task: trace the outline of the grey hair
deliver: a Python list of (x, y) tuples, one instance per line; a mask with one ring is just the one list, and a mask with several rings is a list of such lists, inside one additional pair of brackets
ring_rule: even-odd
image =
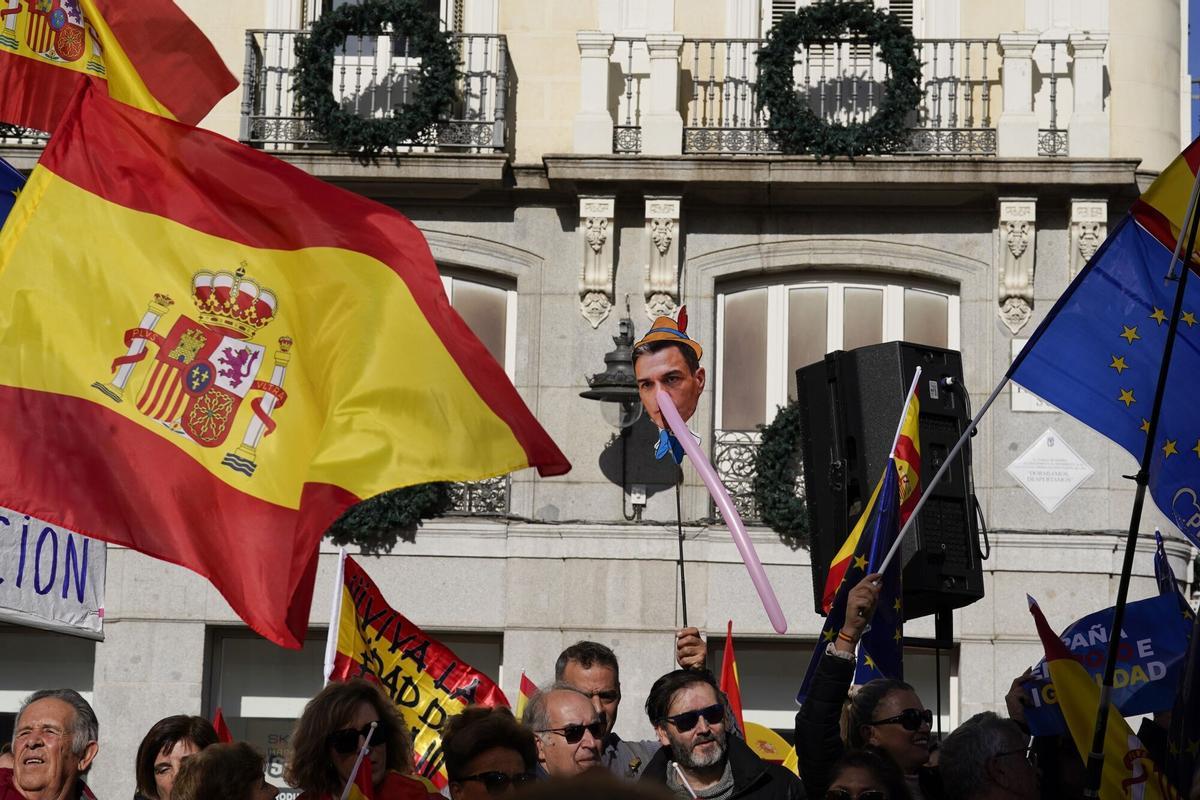
[(55, 699), (70, 705), (75, 713), (71, 724), (72, 752), (75, 757), (82, 758), (90, 742), (98, 741), (99, 725), (97, 717), (91, 706), (77, 691), (67, 688), (38, 690), (30, 695), (21, 703), (17, 716), (18, 721), (28, 706), (35, 702), (45, 699)]
[(969, 799), (984, 794), (988, 787), (987, 762), (998, 754), (1025, 746), (1027, 739), (1015, 722), (988, 710), (975, 715), (961, 725), (942, 742), (938, 768), (944, 784), (947, 797)]
[(591, 698), (586, 694), (573, 685), (563, 681), (556, 681), (548, 687), (540, 690), (531, 697), (524, 711), (523, 722), (539, 735), (550, 725), (548, 707), (550, 694), (557, 692), (570, 692), (585, 698), (591, 708)]

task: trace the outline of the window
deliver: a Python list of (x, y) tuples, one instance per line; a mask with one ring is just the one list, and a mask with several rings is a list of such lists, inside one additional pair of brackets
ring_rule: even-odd
[(0, 661), (0, 741), (11, 741), (17, 713), (21, 702), (32, 692), (49, 687), (67, 687), (75, 689), (88, 701), (92, 701), (96, 642), (64, 634), (39, 631), (20, 627), (1, 626), (0, 631), (0, 651), (6, 655)]
[[(919, 12), (923, 11), (923, 0), (875, 0), (874, 6), (879, 9), (888, 10), (918, 36), (921, 29)], [(812, 4), (813, 0), (763, 0), (762, 12), (764, 33), (780, 19), (784, 13), (792, 12)]]
[[(207, 717), (211, 718), (216, 708), (220, 707), (235, 740), (250, 742), (266, 756), (268, 782), (284, 788), (278, 796), (283, 800), (290, 800), (300, 793), (286, 787), (283, 777), (291, 732), (307, 701), (322, 688), (325, 632), (313, 630), (300, 651), (281, 649), (244, 629), (213, 629), (210, 634)], [(496, 680), (501, 670), (501, 635), (472, 635), (436, 634), (437, 638), (474, 667)]]
[(454, 308), (513, 381), (516, 350), (516, 324), (517, 294), (515, 290), (498, 284), (485, 282), (474, 276), (465, 277), (459, 274), (443, 270), (443, 287)]
[(819, 278), (767, 286), (736, 284), (719, 293), (717, 307), (718, 352), (716, 384), (716, 429), (730, 431), (750, 431), (774, 418), (775, 410), (795, 397), (795, 370), (820, 360), (826, 353), (890, 341), (900, 340), (953, 349), (958, 349), (958, 298), (952, 289), (939, 284), (911, 281), (903, 285), (856, 274), (845, 280)]

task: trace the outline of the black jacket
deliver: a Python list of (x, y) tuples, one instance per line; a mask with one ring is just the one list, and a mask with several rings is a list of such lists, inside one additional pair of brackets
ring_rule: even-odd
[[(727, 738), (727, 755), (733, 778), (734, 788), (731, 798), (752, 798), (756, 800), (802, 800), (806, 797), (803, 786), (797, 777), (785, 768), (764, 761), (756, 755), (742, 739), (730, 734)], [(671, 759), (671, 749), (664, 746), (658, 750), (644, 769), (641, 780), (666, 784), (668, 763)]]
[(810, 797), (823, 797), (830, 784), (832, 768), (844, 753), (846, 748), (841, 737), (840, 724), (841, 711), (855, 673), (856, 661), (827, 655), (820, 657), (806, 700), (796, 716), (795, 742), (801, 778)]

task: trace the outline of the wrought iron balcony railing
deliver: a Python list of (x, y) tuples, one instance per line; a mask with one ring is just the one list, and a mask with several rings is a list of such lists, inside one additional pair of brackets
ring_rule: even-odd
[[(453, 33), (452, 38), (462, 75), (456, 87), (456, 100), (450, 113), (413, 140), (393, 144), (397, 152), (485, 152), (504, 151), (508, 141), (509, 63), (506, 38), (499, 34)], [(274, 150), (319, 150), (327, 148), (309, 119), (298, 111), (292, 73), (296, 40), (309, 34), (304, 30), (258, 29), (246, 32), (246, 67), (243, 81), (242, 140), (251, 145)], [(403, 105), (416, 87), (420, 61), (411, 52), (407, 36), (352, 37), (336, 56), (331, 91), (343, 107), (367, 119), (382, 116)]]
[[(758, 521), (761, 515), (753, 491), (753, 482), (756, 472), (755, 460), (761, 440), (761, 431), (716, 430), (714, 435), (713, 462), (717, 472), (728, 491), (736, 509), (744, 521)], [(804, 491), (801, 484), (798, 489)]]
[(486, 516), (502, 516), (508, 514), (510, 506), (510, 496), (511, 482), (509, 474), (478, 481), (451, 484), (450, 490), (452, 502), (450, 514)]

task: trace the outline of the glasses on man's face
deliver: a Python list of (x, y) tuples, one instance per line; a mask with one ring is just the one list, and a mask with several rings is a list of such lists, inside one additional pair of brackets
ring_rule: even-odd
[(852, 794), (849, 790), (842, 788), (829, 789), (825, 795), (825, 800), (886, 800), (886, 794), (882, 791), (874, 789), (867, 789), (862, 791), (857, 794)]
[(506, 793), (510, 786), (517, 790), (536, 780), (536, 776), (531, 773), (519, 773), (511, 775), (498, 771), (488, 771), (464, 777), (460, 781), (480, 781), (489, 795), (496, 796)]
[(998, 758), (1007, 756), (1018, 755), (1022, 756), (1029, 764), (1032, 768), (1037, 769), (1038, 763), (1037, 753), (1030, 748), (1023, 748), (1019, 750), (1003, 751), (995, 754), (992, 758)]
[(348, 755), (357, 751), (360, 743), (370, 732), (371, 724), (377, 724), (376, 730), (372, 737), (372, 742), (377, 745), (386, 741), (388, 734), (388, 729), (380, 720), (375, 723), (369, 723), (358, 729), (348, 728), (335, 731), (326, 738), (329, 744), (338, 754)]
[(921, 710), (909, 708), (894, 716), (879, 720), (872, 721), (870, 725), (900, 724), (905, 730), (916, 732), (924, 725), (932, 725), (933, 712), (927, 709)]
[(567, 744), (578, 744), (582, 739), (585, 731), (591, 734), (594, 739), (600, 740), (604, 734), (605, 724), (598, 720), (588, 724), (571, 724), (558, 728), (540, 729), (536, 733), (553, 733), (563, 736)]
[(716, 725), (724, 720), (725, 710), (721, 704), (715, 704), (704, 708), (681, 713), (676, 715), (665, 717), (670, 722), (681, 732), (686, 732), (694, 728), (702, 717), (709, 726)]

